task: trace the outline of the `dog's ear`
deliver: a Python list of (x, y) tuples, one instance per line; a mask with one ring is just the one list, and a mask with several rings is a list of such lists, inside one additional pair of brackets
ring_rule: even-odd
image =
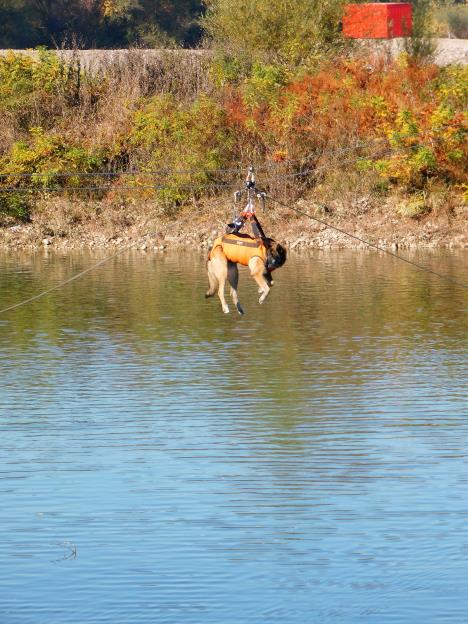
[(272, 248), (272, 252), (277, 259), (278, 266), (282, 266), (286, 260), (287, 256), (287, 251), (285, 247), (280, 243), (275, 243), (274, 251)]

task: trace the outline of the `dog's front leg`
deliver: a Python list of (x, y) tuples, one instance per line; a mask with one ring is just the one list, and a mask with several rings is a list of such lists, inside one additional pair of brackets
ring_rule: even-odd
[(270, 288), (264, 276), (265, 267), (263, 261), (258, 257), (253, 257), (249, 262), (249, 267), (252, 276), (258, 285), (259, 287), (259, 295), (260, 293), (259, 303), (262, 304), (265, 300), (270, 290)]

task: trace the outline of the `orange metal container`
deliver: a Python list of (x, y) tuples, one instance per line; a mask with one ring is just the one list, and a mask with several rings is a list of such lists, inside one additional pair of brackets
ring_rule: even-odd
[(398, 37), (407, 37), (411, 35), (412, 27), (412, 6), (408, 3), (367, 3), (365, 4), (349, 4), (345, 6), (345, 14), (343, 18), (343, 33), (345, 37), (364, 39), (386, 39)]

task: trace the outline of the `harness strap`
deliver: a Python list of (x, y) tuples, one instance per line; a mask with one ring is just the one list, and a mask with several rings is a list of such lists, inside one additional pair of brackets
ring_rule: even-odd
[(228, 235), (222, 236), (222, 242), (226, 244), (230, 244), (236, 246), (241, 246), (253, 248), (259, 248), (262, 246), (262, 242), (258, 240), (254, 239), (246, 240), (239, 238), (233, 239), (228, 237)]

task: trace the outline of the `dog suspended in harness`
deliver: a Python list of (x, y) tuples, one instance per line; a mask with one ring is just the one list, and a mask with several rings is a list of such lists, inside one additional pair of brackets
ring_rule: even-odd
[[(217, 292), (221, 302), (223, 311), (228, 314), (229, 310), (224, 295), (224, 287), (227, 280), (231, 287), (231, 296), (240, 315), (244, 313), (237, 296), (238, 274), (238, 264), (249, 267), (252, 276), (259, 286), (259, 302), (263, 303), (273, 283), (271, 272), (283, 265), (286, 260), (286, 249), (271, 238), (266, 237), (262, 227), (255, 214), (254, 205), (254, 197), (260, 197), (263, 202), (266, 194), (256, 191), (254, 171), (251, 166), (247, 177), (246, 184), (248, 199), (247, 205), (243, 212), (227, 226), (226, 233), (215, 240), (208, 257), (207, 266), (209, 285), (206, 297), (210, 297)], [(253, 236), (239, 232), (247, 222), (250, 224)], [(240, 198), (241, 193), (236, 193), (236, 199)]]

